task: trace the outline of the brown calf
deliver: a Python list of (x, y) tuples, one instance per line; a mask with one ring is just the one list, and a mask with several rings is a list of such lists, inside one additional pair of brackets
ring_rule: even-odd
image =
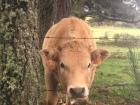
[(45, 80), (47, 92), (47, 105), (56, 105), (57, 103), (57, 86), (58, 82), (61, 84), (65, 91), (69, 99), (74, 99), (78, 101), (82, 100), (86, 100), (88, 99), (89, 91), (92, 81), (93, 81), (96, 70), (96, 66), (100, 64), (107, 57), (108, 53), (106, 50), (96, 48), (96, 43), (94, 39), (89, 38), (93, 37), (90, 31), (90, 27), (83, 20), (73, 17), (68, 17), (70, 18), (65, 18), (50, 28), (50, 29), (47, 33), (45, 38), (44, 39), (43, 46), (40, 52), (44, 68), (45, 76)]

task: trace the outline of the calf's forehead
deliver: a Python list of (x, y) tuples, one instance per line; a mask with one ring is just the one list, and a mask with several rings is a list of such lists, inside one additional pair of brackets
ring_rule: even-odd
[(65, 50), (61, 53), (60, 57), (60, 61), (66, 63), (67, 64), (78, 63), (78, 62), (82, 64), (82, 63), (86, 63), (90, 61), (90, 53), (87, 51), (77, 51)]

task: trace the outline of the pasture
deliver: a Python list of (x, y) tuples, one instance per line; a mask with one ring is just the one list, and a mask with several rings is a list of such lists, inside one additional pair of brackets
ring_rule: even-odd
[(93, 26), (95, 27), (91, 27), (93, 28), (91, 29), (95, 37), (97, 36), (98, 37), (102, 37), (106, 35), (107, 35), (111, 38), (116, 34), (129, 34), (135, 36), (140, 36), (140, 29), (136, 28), (131, 28), (121, 27), (107, 26)]
[[(131, 50), (135, 56), (135, 62), (139, 69), (140, 65), (140, 48), (137, 44), (137, 46), (132, 46), (131, 44), (131, 49), (129, 50), (129, 41), (124, 47), (123, 45), (119, 46), (116, 43), (113, 38), (114, 38), (115, 35), (129, 35), (136, 38), (140, 36), (140, 29), (132, 28), (127, 28), (108, 26), (100, 26), (98, 27), (93, 27), (92, 30), (94, 37), (97, 36), (99, 37), (97, 38), (104, 38), (107, 36), (107, 41), (103, 39), (97, 39), (98, 47), (107, 49), (110, 53), (110, 57), (101, 65), (98, 67), (94, 83), (93, 86), (94, 84), (91, 94), (90, 98), (93, 100), (94, 100), (95, 104), (100, 105), (140, 105), (140, 90), (139, 92), (140, 86), (138, 85), (136, 85), (136, 80), (137, 81), (134, 74), (133, 67), (132, 63), (130, 59), (130, 51)], [(138, 72), (140, 75), (140, 71), (138, 68)], [(135, 40), (133, 40), (133, 43), (135, 43)]]

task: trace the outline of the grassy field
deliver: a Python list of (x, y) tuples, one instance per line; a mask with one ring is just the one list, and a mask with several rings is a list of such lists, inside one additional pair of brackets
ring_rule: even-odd
[(136, 28), (130, 28), (120, 27), (106, 26), (99, 26), (97, 27), (96, 25), (95, 27), (91, 27), (93, 28), (91, 29), (95, 38), (96, 36), (97, 38), (105, 36), (106, 34), (111, 38), (116, 34), (129, 34), (135, 36), (140, 36), (140, 29)]
[[(101, 65), (98, 67), (97, 72), (93, 86), (94, 87), (92, 90), (91, 94), (91, 98), (95, 103), (93, 104), (102, 105), (140, 105), (140, 93), (136, 90), (138, 89), (135, 85), (131, 85), (131, 84), (135, 84), (135, 80), (134, 79), (131, 75), (132, 74), (131, 65), (128, 55), (129, 53), (129, 49), (126, 47), (120, 47), (116, 45), (103, 43), (104, 44), (98, 44), (98, 47), (107, 49), (110, 53), (110, 57)], [(102, 26), (99, 27), (94, 27), (92, 28), (94, 35), (94, 36), (103, 37), (106, 35), (113, 38), (113, 37), (115, 34), (119, 34), (124, 35), (122, 34), (127, 34), (135, 36), (140, 36), (140, 29), (130, 28), (112, 27)], [(133, 50), (137, 56), (138, 65), (140, 66), (140, 48), (139, 46), (135, 47), (136, 46), (132, 47), (134, 48)], [(97, 41), (100, 42), (100, 40)]]

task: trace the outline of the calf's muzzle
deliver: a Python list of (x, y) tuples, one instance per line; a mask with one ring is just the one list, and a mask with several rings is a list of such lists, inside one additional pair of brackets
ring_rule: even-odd
[(70, 93), (72, 97), (77, 98), (84, 98), (85, 96), (85, 88), (83, 87), (77, 87), (75, 88), (71, 88), (69, 89), (69, 93)]

